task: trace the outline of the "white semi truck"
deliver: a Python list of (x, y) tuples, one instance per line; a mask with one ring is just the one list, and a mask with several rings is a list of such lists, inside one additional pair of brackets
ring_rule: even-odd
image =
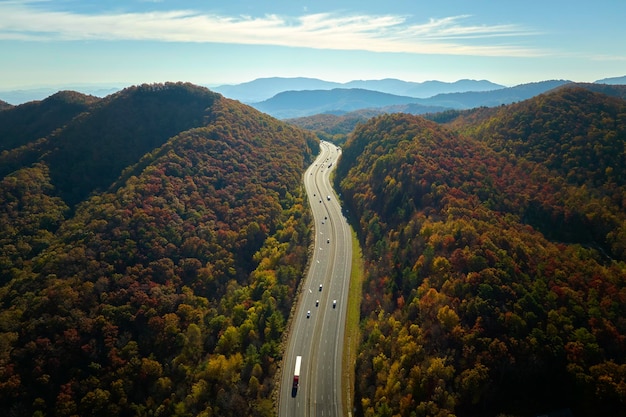
[(295, 393), (297, 390), (299, 386), (299, 382), (301, 363), (302, 358), (301, 356), (297, 356), (295, 365), (293, 383), (293, 387), (292, 391)]

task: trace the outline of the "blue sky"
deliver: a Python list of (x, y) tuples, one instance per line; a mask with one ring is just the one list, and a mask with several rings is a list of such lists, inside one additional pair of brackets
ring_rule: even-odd
[(0, 0), (0, 90), (40, 86), (66, 86), (97, 83), (123, 86), (147, 82), (186, 81), (204, 85), (234, 84), (270, 76), (296, 77), (302, 76), (342, 82), (357, 79), (397, 78), (409, 81), (483, 79), (506, 85), (553, 79), (591, 82), (602, 78), (626, 75), (626, 0), (596, 0), (592, 2), (553, 0), (498, 1), (476, 0), (394, 0), (390, 1), (292, 0)]

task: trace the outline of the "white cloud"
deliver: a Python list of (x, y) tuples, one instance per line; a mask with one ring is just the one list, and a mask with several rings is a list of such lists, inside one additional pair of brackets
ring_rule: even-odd
[(234, 17), (203, 14), (188, 10), (162, 11), (134, 13), (109, 13), (94, 15), (69, 12), (51, 11), (26, 5), (26, 2), (0, 2), (0, 39), (7, 40), (47, 41), (54, 40), (145, 40), (171, 42), (195, 42), (268, 45), (340, 50), (360, 50), (378, 52), (390, 52), (493, 56), (539, 56), (541, 51), (505, 44), (502, 39), (528, 36), (534, 33), (515, 25), (463, 25), (469, 16), (455, 16), (439, 19), (433, 19), (421, 24), (410, 23), (408, 17), (393, 15), (372, 16), (368, 15), (307, 14), (297, 17), (270, 15), (259, 17), (240, 16)]

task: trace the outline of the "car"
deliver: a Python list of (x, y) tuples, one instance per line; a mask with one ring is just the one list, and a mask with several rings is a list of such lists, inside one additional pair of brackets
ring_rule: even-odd
[(333, 300), (333, 308), (337, 308), (336, 307), (337, 300)]
[(316, 300), (315, 305), (317, 308), (319, 305), (319, 300)]
[(322, 287), (323, 287), (321, 283), (319, 286), (319, 291), (321, 292), (322, 291)]
[(307, 319), (310, 318), (311, 314), (311, 312), (309, 309), (307, 312), (307, 317), (306, 315)]
[(330, 243), (330, 239), (327, 239), (327, 243)]

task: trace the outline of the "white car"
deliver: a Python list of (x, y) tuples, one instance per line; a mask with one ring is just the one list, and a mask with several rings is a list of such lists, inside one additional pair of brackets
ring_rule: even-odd
[(306, 315), (307, 319), (310, 318), (311, 314), (311, 312), (309, 309), (307, 312), (307, 317)]
[(333, 300), (333, 308), (337, 308), (336, 307), (337, 300)]

